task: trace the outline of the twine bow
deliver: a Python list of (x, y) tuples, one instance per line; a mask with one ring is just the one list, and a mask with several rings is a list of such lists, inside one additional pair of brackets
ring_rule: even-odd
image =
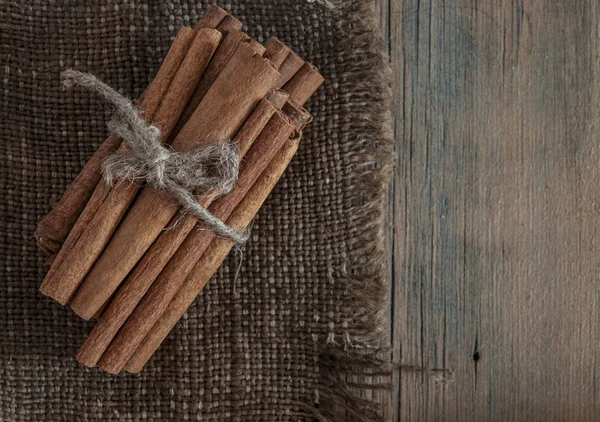
[(162, 144), (160, 129), (144, 120), (137, 109), (131, 101), (91, 74), (68, 69), (61, 74), (64, 87), (70, 87), (77, 84), (97, 93), (115, 107), (116, 113), (108, 125), (110, 131), (123, 139), (130, 147), (130, 151), (111, 155), (103, 164), (103, 177), (110, 186), (117, 180), (144, 181), (151, 186), (171, 194), (187, 210), (192, 213), (211, 228), (218, 234), (229, 238), (239, 244), (244, 243), (248, 238), (248, 233), (238, 231), (230, 227), (197, 202), (195, 194), (199, 192), (208, 192), (220, 195), (230, 192), (237, 180), (240, 161), (238, 151), (229, 141), (214, 143), (189, 152), (177, 152)]

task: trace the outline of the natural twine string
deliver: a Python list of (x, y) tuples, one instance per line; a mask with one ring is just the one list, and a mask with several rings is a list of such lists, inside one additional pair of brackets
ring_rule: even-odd
[(91, 74), (68, 69), (61, 74), (64, 87), (70, 87), (77, 84), (99, 94), (108, 102), (115, 107), (115, 115), (108, 125), (110, 131), (123, 139), (130, 147), (130, 151), (117, 153), (107, 158), (103, 164), (103, 175), (107, 183), (111, 185), (117, 180), (144, 181), (150, 186), (164, 191), (175, 197), (182, 206), (220, 235), (229, 238), (240, 245), (248, 239), (248, 233), (239, 231), (228, 226), (199, 203), (195, 197), (195, 193), (202, 192), (220, 195), (230, 192), (236, 182), (239, 169), (240, 159), (237, 149), (227, 141), (210, 144), (189, 152), (177, 152), (162, 144), (160, 128), (148, 123), (141, 117), (140, 112), (131, 101)]

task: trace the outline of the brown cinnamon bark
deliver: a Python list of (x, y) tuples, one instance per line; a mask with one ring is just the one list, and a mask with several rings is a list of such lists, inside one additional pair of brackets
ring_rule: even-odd
[(287, 92), (280, 89), (273, 89), (267, 94), (266, 99), (272, 104), (280, 110), (285, 105), (289, 98), (289, 94)]
[(173, 133), (178, 133), (185, 125), (203, 99), (209, 89), (222, 71), (231, 59), (239, 46), (243, 43), (249, 43), (250, 37), (244, 33), (239, 31), (231, 31), (225, 37), (215, 52), (204, 74), (202, 79), (196, 87), (188, 102), (176, 127)]
[(45, 290), (50, 291), (55, 281), (50, 281), (55, 279), (57, 272), (71, 252), (88, 226), (90, 224), (97, 212), (104, 203), (112, 188), (101, 180), (97, 185), (93, 193), (69, 234), (63, 243), (61, 248), (55, 256), (52, 264), (46, 275), (43, 283), (40, 289), (43, 294)]
[[(189, 233), (197, 223), (197, 218), (191, 214), (176, 214), (169, 224), (170, 229), (163, 231), (158, 238), (129, 275), (100, 318), (83, 345), (78, 352), (76, 360), (87, 366), (95, 366), (102, 355), (120, 328), (157, 277)], [(240, 149), (240, 156), (244, 156), (278, 108), (265, 99), (261, 101), (233, 140)], [(203, 206), (208, 207), (212, 198), (202, 198)]]
[(92, 318), (92, 319), (99, 320), (105, 310), (108, 306), (111, 301), (109, 300), (103, 305), (102, 305), (94, 315)]
[(293, 121), (295, 122), (296, 128), (296, 132), (301, 132), (308, 124), (312, 122), (313, 118), (311, 114), (305, 109), (300, 105), (289, 99), (282, 107), (283, 112)]
[(279, 69), (280, 75), (281, 73), (280, 79), (277, 84), (277, 88), (282, 88), (302, 67), (304, 65), (305, 61), (292, 51), (290, 51), (281, 65)]
[[(138, 190), (137, 185), (132, 183), (122, 183), (111, 190), (102, 180), (97, 186), (91, 199), (69, 235), (40, 288), (43, 294), (50, 296), (62, 304), (66, 304), (110, 237)], [(220, 31), (204, 28), (197, 32), (190, 48), (152, 120), (160, 127), (164, 141), (177, 121), (191, 91), (205, 69), (221, 38)]]
[(301, 105), (305, 104), (313, 93), (322, 85), (325, 79), (313, 65), (307, 62), (306, 62), (288, 83), (282, 88), (289, 93), (292, 100)]
[(290, 81), (286, 83), (283, 89), (289, 93), (292, 100), (301, 105), (305, 104), (313, 93), (323, 84), (324, 80), (323, 76), (319, 72), (312, 64), (305, 62), (301, 69), (296, 73)]
[[(192, 215), (181, 216), (176, 214), (169, 223), (166, 230), (161, 233), (159, 237), (136, 265), (132, 273), (128, 275), (119, 292), (122, 301), (115, 300), (114, 309), (119, 311), (107, 317), (108, 324), (95, 328), (90, 337), (97, 337), (98, 340), (90, 339), (85, 342), (90, 344), (85, 346), (80, 351), (82, 364), (93, 366), (98, 361), (97, 351), (108, 346), (107, 342), (116, 333), (116, 329), (120, 327), (135, 305), (141, 298), (189, 233), (197, 223), (197, 219)], [(312, 116), (305, 109), (291, 101), (286, 101), (290, 95), (282, 90), (272, 89), (254, 112), (233, 140), (239, 146), (241, 157), (245, 154), (251, 144), (275, 111), (283, 108), (284, 113), (290, 117), (296, 126), (296, 131), (301, 132), (312, 120)], [(210, 205), (212, 198), (198, 198), (205, 208)], [(94, 318), (100, 317), (97, 310)], [(81, 310), (82, 314), (90, 312)]]
[(257, 41), (253, 39), (249, 39), (251, 40), (247, 43), (252, 47), (256, 54), (263, 56), (266, 50), (266, 48), (261, 44)]
[(216, 28), (230, 14), (215, 4), (210, 4), (205, 13), (199, 20), (195, 26), (193, 30), (198, 30), (202, 28)]
[[(58, 204), (38, 224), (35, 234), (36, 241), (40, 248), (49, 254), (56, 254), (71, 230), (99, 182), (101, 177), (101, 164), (106, 157), (114, 153), (120, 145), (121, 139), (111, 134), (100, 146), (62, 196)], [(154, 79), (147, 89), (138, 105), (143, 112), (145, 117), (151, 120), (155, 113), (183, 60), (195, 36), (194, 31), (188, 28), (182, 28), (179, 32)]]
[(271, 37), (265, 45), (265, 50), (264, 57), (270, 60), (277, 69), (279, 69), (289, 54), (291, 50), (284, 44), (276, 38)]
[(226, 34), (227, 33), (231, 31), (238, 31), (242, 29), (243, 25), (239, 20), (234, 17), (230, 15), (227, 15), (219, 24), (217, 27), (218, 30)]
[[(136, 373), (140, 371), (205, 286), (227, 256), (234, 244), (226, 239), (216, 238), (211, 243), (207, 251), (197, 263), (179, 290), (160, 317), (153, 326), (148, 334), (137, 348), (125, 367), (128, 372)], [(227, 221), (228, 224), (241, 230), (246, 229), (285, 170), (293, 157), (298, 147), (299, 137), (288, 141), (258, 179)]]
[[(210, 230), (193, 230), (188, 236), (129, 317), (97, 364), (103, 369), (111, 373), (119, 373), (179, 289), (214, 237), (214, 232)], [(296, 128), (283, 113), (277, 112), (271, 119), (250, 149), (242, 165), (238, 181), (234, 189), (227, 195), (217, 199), (209, 208), (214, 215), (225, 221), (244, 197), (257, 179)]]
[[(226, 139), (234, 135), (258, 103), (273, 87), (279, 78), (279, 73), (263, 58), (255, 54), (248, 45), (241, 44), (233, 57), (219, 76), (189, 121), (174, 139), (172, 146), (176, 151), (187, 151), (205, 144)], [(86, 319), (90, 319), (100, 306), (109, 298), (179, 209), (179, 205), (174, 198), (160, 191), (148, 187), (143, 189), (140, 195), (100, 256), (81, 285), (71, 304), (72, 309), (79, 315)], [(78, 250), (85, 250), (86, 257), (100, 252), (108, 237), (99, 240), (97, 236), (78, 246)], [(86, 272), (86, 268), (81, 269), (80, 259), (73, 262), (66, 270), (73, 284), (78, 284), (77, 277)]]

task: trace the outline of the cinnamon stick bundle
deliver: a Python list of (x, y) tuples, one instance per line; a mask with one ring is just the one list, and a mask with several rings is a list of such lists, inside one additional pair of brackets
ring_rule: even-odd
[[(120, 317), (125, 318), (133, 310), (133, 306), (137, 303), (185, 238), (188, 232), (193, 228), (198, 220), (192, 215), (187, 215), (184, 219), (176, 215), (167, 227), (176, 227), (176, 229), (164, 231), (159, 238), (134, 269), (121, 289), (128, 307), (119, 301), (116, 309), (120, 309)], [(253, 141), (275, 111), (272, 106), (281, 109), (288, 100), (290, 95), (286, 91), (279, 89), (273, 89), (259, 105), (252, 116), (260, 116), (255, 123), (251, 117), (234, 139), (239, 148), (242, 157)], [(282, 60), (280, 52), (287, 50), (286, 54), (291, 51), (275, 38), (271, 38), (265, 49), (265, 58), (269, 57), (274, 68), (278, 68)], [(79, 306), (79, 312), (83, 315), (89, 315), (96, 310), (92, 318), (99, 319), (105, 306), (98, 308), (100, 301), (93, 300)], [(115, 320), (106, 326), (117, 330), (124, 321)], [(299, 118), (297, 112), (288, 104), (286, 111), (292, 115), (295, 121)], [(83, 351), (81, 360), (91, 365), (96, 360), (86, 357)], [(208, 207), (213, 198), (204, 198), (203, 206)], [(95, 340), (91, 339), (87, 342), (93, 344)], [(130, 289), (128, 283), (132, 283)], [(104, 337), (109, 336), (105, 332)], [(98, 332), (102, 331), (99, 327)]]
[[(105, 158), (116, 152), (120, 145), (121, 141), (117, 136), (111, 135), (103, 142), (83, 168), (79, 174), (63, 194), (59, 202), (38, 224), (34, 236), (38, 245), (42, 250), (50, 255), (57, 253), (71, 230), (99, 182), (101, 177), (101, 165)], [(156, 111), (180, 66), (195, 36), (195, 32), (189, 28), (182, 28), (179, 32), (156, 75), (153, 80), (137, 103), (138, 106), (148, 120), (152, 120)]]
[[(167, 305), (185, 277), (208, 245), (210, 238), (214, 236), (214, 232), (210, 230), (193, 230), (188, 236), (155, 282), (145, 295), (111, 344), (106, 353), (107, 358), (102, 358), (104, 362), (111, 361), (120, 368), (111, 370), (120, 370), (128, 360), (127, 351), (132, 352)], [(233, 190), (227, 195), (217, 199), (209, 208), (212, 213), (224, 221), (242, 198), (285, 141), (289, 138), (295, 127), (283, 113), (276, 112), (261, 133), (248, 152), (240, 170), (238, 182)]]
[[(126, 280), (119, 294), (123, 300), (116, 300), (113, 309), (119, 309), (112, 317), (102, 318), (108, 322), (99, 325), (98, 330), (94, 330), (89, 343), (94, 345), (97, 331), (98, 338), (104, 338), (104, 348), (106, 342), (120, 326), (144, 293), (155, 279), (182, 242), (187, 234), (195, 226), (197, 219), (192, 215), (188, 215), (182, 218), (175, 216), (166, 227), (176, 227), (162, 232), (162, 233), (156, 242), (141, 259)], [(97, 314), (101, 306), (109, 299), (112, 292), (105, 295), (90, 294), (84, 297), (77, 294), (71, 305), (77, 314), (87, 319)], [(300, 132), (309, 121), (311, 115), (299, 105), (290, 100), (283, 109), (290, 116), (297, 126), (296, 130)], [(276, 103), (277, 108), (281, 107), (289, 96), (287, 92), (280, 90), (273, 90), (268, 96), (270, 104)], [(251, 144), (243, 139), (254, 140), (260, 131), (256, 131), (251, 139), (242, 129), (239, 137), (235, 138), (243, 156)], [(86, 350), (94, 350), (96, 354), (100, 346), (86, 347), (81, 353), (81, 362), (92, 366), (97, 360), (98, 355), (93, 357), (86, 356)], [(211, 198), (201, 200), (203, 206), (208, 207), (211, 201)], [(274, 114), (275, 110), (270, 106), (269, 115)], [(258, 107), (259, 115), (267, 116)], [(316, 89), (315, 85), (309, 85), (307, 89)]]
[[(118, 331), (168, 262), (173, 257), (169, 267), (178, 279), (175, 283), (180, 283), (191, 269), (190, 265), (196, 262), (212, 238), (212, 231), (201, 231), (188, 235), (197, 223), (195, 216), (188, 214), (182, 217), (176, 215), (169, 224), (172, 229), (165, 230), (144, 256), (124, 282), (107, 309), (101, 316), (84, 344), (80, 349), (77, 356), (78, 361), (87, 366), (94, 366)], [(249, 188), (250, 175), (247, 170), (249, 166), (255, 174), (262, 169), (260, 161), (264, 162), (270, 158), (265, 152), (260, 152), (260, 158), (250, 156), (246, 158), (245, 170), (240, 173), (240, 179), (236, 191), (218, 200), (211, 209), (215, 215), (222, 219), (228, 215), (241, 197), (240, 189)], [(268, 100), (263, 101), (235, 138), (243, 156), (259, 133), (276, 110)], [(301, 131), (310, 120), (310, 114), (303, 108), (288, 102), (284, 107), (285, 114), (293, 120), (296, 132)], [(203, 201), (203, 206), (208, 207), (212, 198)], [(88, 303), (93, 311), (99, 303)], [(266, 127), (262, 137), (271, 136)], [(180, 254), (173, 258), (176, 251)]]
[[(53, 235), (47, 235), (49, 226), (43, 219), (36, 235), (41, 246), (50, 253), (60, 252), (46, 261), (50, 268), (40, 290), (63, 304), (70, 303), (75, 313), (86, 319), (97, 317), (98, 322), (77, 355), (78, 361), (89, 366), (97, 365), (113, 374), (127, 366), (128, 371), (140, 369), (216, 270), (231, 248), (232, 242), (218, 238), (212, 230), (193, 230), (199, 221), (194, 214), (179, 214), (180, 204), (167, 193), (150, 187), (140, 188), (138, 183), (121, 183), (111, 188), (100, 177), (100, 162), (110, 154), (127, 151), (129, 147), (118, 138), (109, 137), (62, 199), (59, 208), (46, 218), (55, 225)], [(204, 192), (196, 199), (216, 217), (239, 231), (246, 227), (289, 163), (297, 148), (301, 131), (312, 118), (302, 107), (324, 80), (316, 69), (274, 37), (263, 46), (240, 31), (243, 23), (213, 4), (192, 30), (182, 29), (153, 82), (138, 101), (144, 117), (160, 128), (163, 142), (169, 142), (174, 150), (184, 152), (233, 137), (243, 158), (236, 185), (227, 195), (217, 198), (213, 192)]]
[[(40, 289), (42, 293), (53, 298), (62, 304), (66, 304), (99, 254), (137, 192), (137, 185), (123, 183), (112, 189), (102, 180), (97, 186), (85, 209), (56, 258)], [(168, 135), (177, 121), (191, 91), (201, 76), (217, 46), (221, 38), (221, 33), (213, 29), (203, 28), (196, 33), (193, 41), (183, 61), (155, 115), (154, 122), (161, 129), (163, 140), (167, 139)], [(90, 244), (94, 244), (93, 248), (86, 248)]]
[[(234, 245), (231, 241), (221, 238), (215, 238), (189, 275), (183, 284), (149, 332), (130, 358), (125, 367), (128, 372), (136, 373), (140, 371), (183, 315), (217, 270)], [(300, 136), (296, 136), (285, 143), (283, 147), (254, 184), (242, 201), (228, 219), (227, 224), (240, 230), (246, 229), (284, 172), (298, 148)], [(115, 368), (107, 355), (99, 364), (104, 368)]]
[[(163, 231), (159, 237), (128, 276), (106, 309), (100, 316), (96, 324), (77, 355), (78, 361), (87, 366), (95, 366), (98, 361), (120, 328), (153, 283), (169, 260), (177, 250), (197, 223), (197, 219), (193, 214), (174, 215), (169, 225), (170, 229)], [(244, 156), (279, 107), (275, 106), (267, 99), (263, 99), (234, 139), (240, 150), (240, 156)], [(79, 312), (89, 314), (98, 306), (98, 302), (93, 300), (85, 305), (89, 310)], [(205, 208), (209, 206), (213, 198), (199, 198)]]
[[(177, 151), (187, 151), (207, 143), (228, 139), (235, 134), (260, 100), (272, 89), (279, 78), (279, 74), (268, 61), (255, 54), (250, 46), (241, 43), (234, 55), (212, 86), (186, 125), (176, 136), (171, 145)], [(87, 319), (91, 318), (97, 309), (90, 313), (87, 304), (93, 301), (103, 303), (109, 298), (179, 209), (179, 205), (175, 199), (157, 190), (148, 187), (144, 188), (101, 254), (85, 278), (71, 304), (72, 309), (79, 315)], [(65, 271), (65, 277), (69, 277), (68, 287), (77, 287), (90, 267), (88, 258), (82, 266), (83, 257), (72, 261)], [(79, 245), (77, 250), (86, 250), (86, 256), (98, 256), (109, 237), (87, 236), (86, 242)], [(111, 209), (108, 214), (115, 212)]]
[[(39, 222), (34, 235), (37, 244), (46, 254), (53, 255), (57, 253), (80, 215), (84, 209), (100, 180), (101, 174), (100, 167), (105, 158), (112, 154), (119, 148), (121, 141), (118, 137), (111, 135), (101, 145), (76, 178), (63, 194), (58, 204)], [(154, 79), (137, 102), (138, 106), (148, 120), (152, 121), (153, 116), (176, 73), (195, 35), (193, 30), (184, 27), (179, 32)], [(213, 4), (208, 7), (205, 14), (198, 22), (194, 29), (208, 28), (231, 29), (242, 29), (242, 23), (235, 18), (226, 20), (229, 15), (226, 11)]]
[[(163, 231), (155, 242), (128, 276), (104, 314), (101, 306), (94, 316), (98, 321), (84, 344), (78, 352), (78, 362), (88, 366), (94, 366), (112, 339), (151, 285), (197, 223), (197, 218), (190, 213), (183, 216), (175, 215), (169, 224), (168, 229)], [(240, 156), (243, 157), (277, 110), (283, 107), (289, 95), (283, 90), (273, 90), (261, 102), (236, 136), (234, 142), (240, 150)], [(301, 130), (311, 117), (306, 111), (297, 107), (286, 105), (285, 110), (296, 124), (296, 129)], [(89, 314), (98, 307), (99, 302), (93, 301), (79, 307), (90, 307), (88, 311), (80, 310), (81, 313)], [(213, 198), (198, 198), (203, 206), (208, 207), (211, 203)]]

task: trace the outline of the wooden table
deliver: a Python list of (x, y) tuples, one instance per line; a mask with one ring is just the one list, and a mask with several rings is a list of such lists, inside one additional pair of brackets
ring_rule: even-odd
[(394, 113), (397, 144), (397, 167), (393, 192), (393, 340), (395, 358), (403, 363), (451, 369), (456, 375), (453, 384), (439, 384), (430, 376), (401, 370), (395, 381), (394, 405), (397, 420), (424, 421), (600, 421), (600, 275), (600, 176), (599, 172), (600, 82), (600, 2), (592, 0), (455, 0), (376, 0), (394, 71)]

